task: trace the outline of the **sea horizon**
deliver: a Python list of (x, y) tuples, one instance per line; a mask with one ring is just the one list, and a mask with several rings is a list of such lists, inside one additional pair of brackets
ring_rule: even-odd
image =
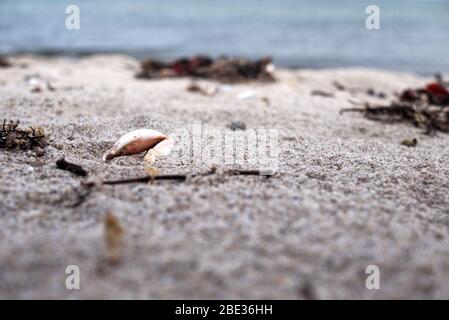
[[(237, 3), (219, 0), (212, 3), (202, 0), (187, 4), (179, 0), (167, 2), (137, 0), (108, 2), (103, 0), (90, 1), (80, 0), (76, 2), (80, 9), (80, 30), (67, 30), (64, 24), (67, 16), (65, 9), (68, 3), (52, 0), (33, 1), (29, 0), (16, 1), (4, 0), (0, 2), (0, 54), (11, 55), (31, 53), (46, 55), (80, 56), (105, 53), (127, 54), (139, 58), (149, 57), (163, 59), (169, 59), (200, 54), (216, 57), (223, 55), (251, 58), (271, 56), (277, 66), (294, 68), (368, 67), (429, 74), (437, 72), (449, 72), (449, 45), (446, 40), (449, 27), (449, 0), (420, 0), (413, 1), (397, 0), (369, 1), (345, 0), (338, 3), (329, 0), (307, 1), (281, 0), (245, 1)], [(368, 30), (365, 25), (366, 16), (365, 9), (369, 4), (376, 4), (380, 10), (380, 30)]]

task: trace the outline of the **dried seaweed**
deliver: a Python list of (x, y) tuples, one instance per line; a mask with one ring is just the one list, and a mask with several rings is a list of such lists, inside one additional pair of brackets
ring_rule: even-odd
[(144, 176), (135, 178), (124, 179), (114, 180), (106, 180), (102, 182), (105, 185), (129, 184), (132, 183), (146, 183), (157, 180), (165, 180), (184, 181), (187, 179), (188, 175), (182, 174), (176, 174), (172, 175), (156, 175), (158, 176), (148, 175)]
[(19, 121), (8, 121), (4, 120), (0, 128), (0, 148), (14, 149), (18, 149), (25, 150), (37, 148), (44, 148), (47, 144), (47, 136), (44, 129), (39, 126), (31, 126), (27, 128), (19, 128)]
[(218, 87), (210, 87), (200, 86), (200, 85), (196, 83), (192, 83), (187, 86), (187, 91), (194, 93), (198, 93), (203, 95), (206, 96), (214, 96), (218, 91)]
[(328, 98), (332, 98), (336, 95), (333, 94), (335, 93), (329, 92), (322, 90), (316, 89), (318, 90), (314, 90), (309, 93), (313, 96), (319, 96)]
[(393, 101), (388, 106), (372, 106), (367, 103), (364, 108), (356, 108), (342, 109), (340, 113), (347, 112), (362, 112), (367, 119), (389, 123), (393, 123), (402, 122), (409, 123), (417, 127), (425, 129), (427, 134), (432, 134), (438, 131), (449, 133), (449, 91), (441, 79), (440, 81), (429, 83), (423, 88), (405, 90), (398, 95), (397, 99)]
[(140, 71), (135, 77), (150, 79), (181, 77), (189, 77), (210, 79), (225, 83), (235, 83), (252, 81), (269, 82), (275, 81), (273, 74), (273, 66), (270, 58), (265, 58), (257, 60), (222, 58), (214, 59), (204, 56), (194, 56), (196, 57), (178, 59), (171, 62), (165, 62), (151, 59), (147, 59), (142, 62)]

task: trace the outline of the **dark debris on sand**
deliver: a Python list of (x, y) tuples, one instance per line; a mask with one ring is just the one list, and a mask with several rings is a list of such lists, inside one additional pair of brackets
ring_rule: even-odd
[(367, 103), (364, 108), (358, 108), (342, 109), (341, 112), (351, 111), (362, 112), (366, 118), (387, 123), (391, 123), (404, 122), (412, 124), (417, 127), (426, 129), (426, 133), (432, 134), (438, 131), (449, 133), (449, 84), (444, 82), (440, 75), (436, 81), (428, 84), (422, 88), (404, 90), (398, 96), (390, 105), (380, 106), (372, 106)]
[(409, 147), (416, 147), (418, 143), (418, 140), (415, 138), (411, 139), (406, 139), (402, 141), (401, 140), (401, 145)]
[(74, 174), (78, 176), (84, 177), (88, 176), (88, 172), (82, 167), (81, 166), (67, 161), (62, 157), (56, 161), (56, 167), (59, 169), (71, 172)]
[(138, 78), (151, 79), (181, 77), (189, 77), (209, 79), (218, 81), (224, 83), (236, 83), (252, 81), (267, 82), (271, 82), (275, 81), (273, 74), (273, 67), (271, 58), (265, 58), (256, 60), (238, 59), (226, 58), (226, 57), (215, 59), (205, 56), (194, 56), (196, 57), (178, 59), (171, 62), (163, 62), (158, 60), (148, 59), (141, 62), (141, 69), (136, 76)]
[(36, 148), (44, 148), (47, 144), (47, 136), (44, 129), (39, 126), (31, 126), (27, 128), (19, 128), (19, 121), (8, 121), (4, 120), (0, 127), (0, 148), (15, 149), (19, 149), (26, 150)]
[(0, 68), (5, 68), (10, 67), (13, 65), (4, 57), (0, 56)]

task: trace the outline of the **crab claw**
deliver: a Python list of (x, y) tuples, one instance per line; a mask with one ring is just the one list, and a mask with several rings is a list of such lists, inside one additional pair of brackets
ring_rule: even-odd
[(143, 152), (144, 151), (148, 151), (145, 157), (145, 161), (152, 163), (155, 161), (156, 156), (164, 156), (169, 154), (174, 144), (174, 140), (167, 136), (155, 130), (147, 129), (137, 129), (139, 130), (132, 131), (122, 136), (103, 156), (103, 161), (107, 162), (116, 157), (131, 155)]

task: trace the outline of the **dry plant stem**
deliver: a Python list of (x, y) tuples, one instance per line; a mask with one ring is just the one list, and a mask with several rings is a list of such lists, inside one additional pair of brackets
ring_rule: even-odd
[[(151, 181), (162, 180), (168, 180), (185, 181), (189, 175), (185, 174), (176, 174), (174, 175), (167, 175), (149, 176), (149, 175), (141, 177), (136, 178), (116, 180), (105, 181), (101, 182), (105, 185), (130, 184), (133, 183), (147, 183)], [(227, 172), (231, 175), (251, 175), (256, 176), (261, 175), (261, 170), (231, 170)], [(191, 177), (211, 175), (214, 172), (208, 172), (203, 174), (190, 175)]]
[(75, 193), (77, 198), (75, 202), (69, 205), (66, 205), (67, 208), (74, 208), (78, 207), (88, 198), (92, 191), (94, 186), (93, 184), (86, 184), (85, 183), (84, 188), (77, 189), (79, 188), (73, 188), (73, 192)]
[[(191, 177), (206, 176), (210, 175), (215, 174), (215, 171), (210, 171), (205, 173), (189, 175), (185, 174), (161, 175), (152, 176), (148, 175), (141, 177), (126, 179), (112, 180), (108, 180), (102, 181), (102, 185), (117, 185), (139, 183), (148, 183), (154, 181), (160, 181), (164, 180), (169, 181), (178, 181), (182, 182), (186, 181), (189, 176)], [(88, 197), (91, 193), (95, 185), (93, 182), (88, 182), (83, 185), (85, 189), (81, 191), (75, 188), (73, 190), (77, 197), (77, 201), (73, 204), (66, 206), (70, 208), (75, 208), (81, 205)], [(270, 177), (262, 174), (261, 170), (230, 170), (225, 173), (232, 175), (261, 176)]]

